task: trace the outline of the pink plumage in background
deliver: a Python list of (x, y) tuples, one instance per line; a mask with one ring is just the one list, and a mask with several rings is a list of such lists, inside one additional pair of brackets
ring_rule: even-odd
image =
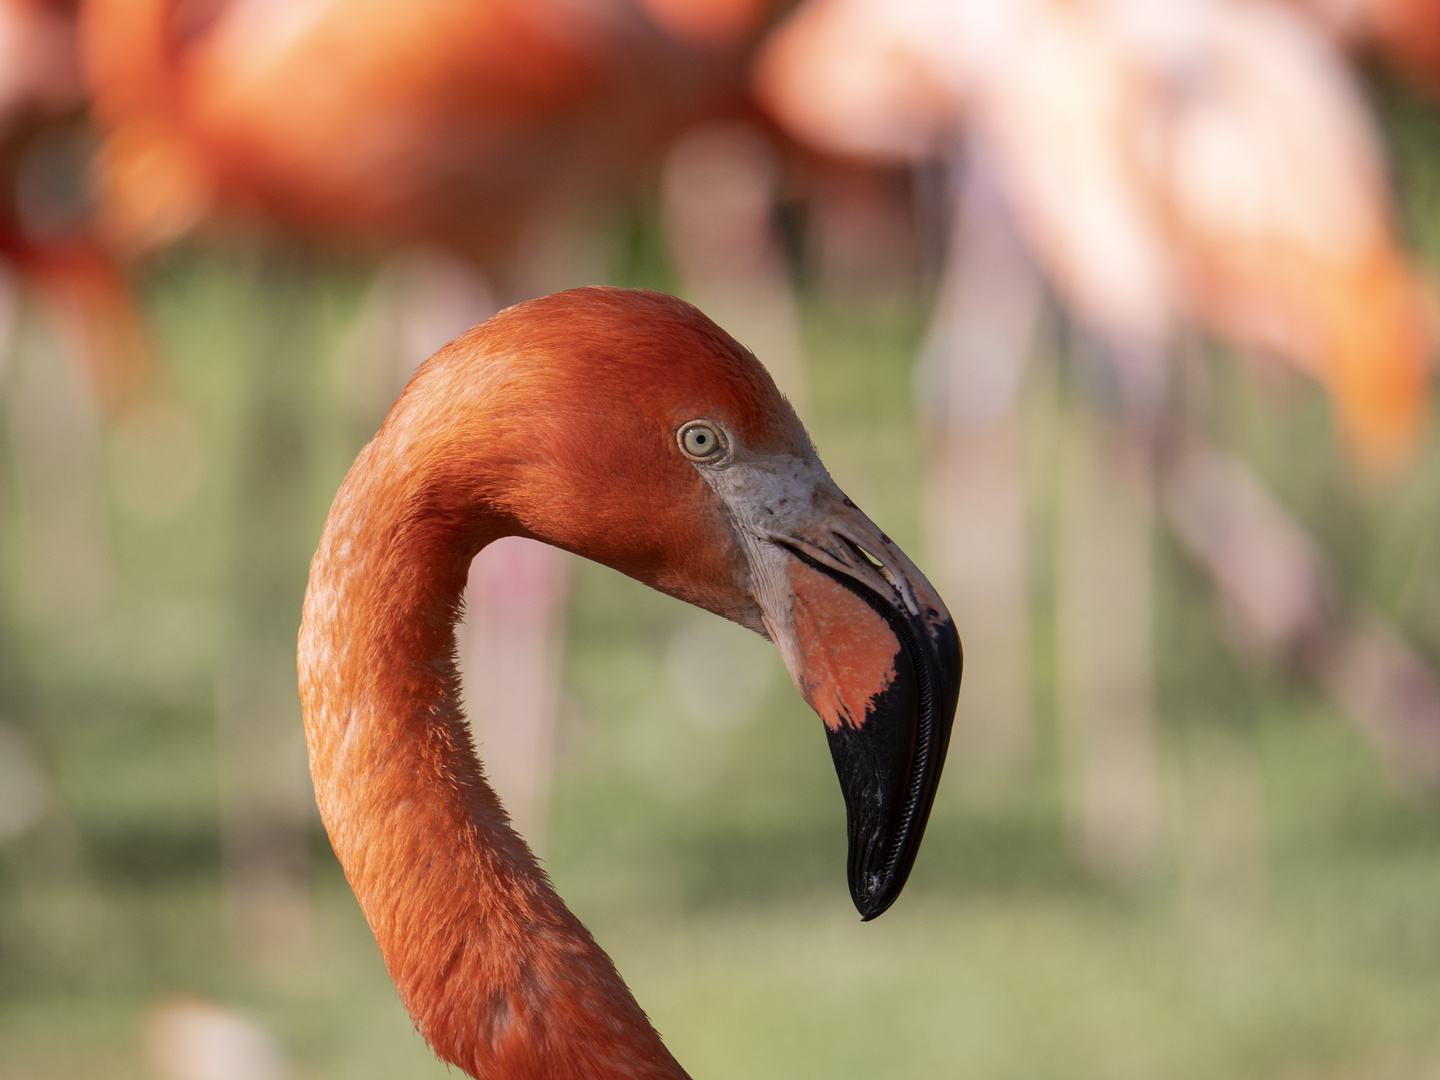
[[(1076, 314), (1107, 339), (1138, 346), (1156, 362), (1180, 319), (1191, 319), (1242, 346), (1279, 354), (1324, 381), (1334, 400), (1341, 429), (1361, 456), (1382, 470), (1410, 454), (1429, 408), (1425, 392), (1431, 335), (1420, 285), (1395, 239), (1378, 143), (1353, 81), (1313, 27), (1278, 5), (1210, 0), (1168, 4), (1014, 0), (1007, 4), (870, 3), (865, 0), (815, 0), (782, 25), (761, 54), (756, 81), (760, 97), (797, 135), (831, 151), (882, 155), (933, 151), (949, 131), (962, 128), (994, 168), (1033, 254)], [(1140, 382), (1155, 383), (1154, 373), (1135, 372)]]

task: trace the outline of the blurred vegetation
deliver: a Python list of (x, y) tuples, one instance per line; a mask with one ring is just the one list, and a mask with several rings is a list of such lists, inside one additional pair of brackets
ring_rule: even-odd
[[(845, 894), (843, 814), (822, 732), (773, 657), (762, 707), (729, 727), (700, 724), (678, 707), (665, 656), (673, 637), (706, 617), (596, 565), (576, 565), (565, 660), (566, 703), (547, 860), (557, 886), (610, 952), (678, 1057), (696, 1077), (1045, 1077), (1063, 1080), (1440, 1077), (1440, 814), (1390, 783), (1366, 744), (1317, 693), (1232, 652), (1201, 573), (1162, 539), (1158, 567), (1158, 694), (1169, 831), (1165, 866), (1135, 890), (1120, 891), (1086, 877), (1068, 851), (1053, 719), (1047, 579), (1051, 522), (1042, 494), (1036, 503), (1036, 671), (1042, 743), (1028, 772), (1006, 790), (968, 790), (949, 775), (906, 896), (878, 923), (860, 926)], [(143, 293), (175, 397), (198, 423), (204, 466), (192, 499), (161, 514), (125, 491), (133, 446), (109, 429), (102, 449), (106, 596), (82, 612), (35, 588), (36, 564), (59, 557), (35, 523), (49, 478), (26, 471), (24, 409), (56, 348), (33, 313), (24, 317), (10, 363), (0, 450), (0, 712), (38, 747), (53, 790), (40, 823), (0, 845), (0, 1075), (10, 1080), (145, 1077), (140, 1033), (146, 1009), (166, 995), (198, 994), (247, 1010), (276, 1032), (301, 1079), (443, 1076), (405, 1017), (318, 823), (313, 836), (313, 940), (291, 963), (258, 967), (227, 944), (221, 909), (215, 685), (228, 645), (247, 633), (293, 635), (311, 550), (330, 498), (365, 433), (344, 409), (335, 356), (364, 295), (365, 268), (261, 246), (175, 252), (147, 272)], [(1434, 661), (1440, 658), (1440, 449), (1432, 436), (1416, 469), (1385, 491), (1362, 491), (1333, 446), (1322, 394), (1291, 379), (1269, 384), (1217, 354), (1195, 375), (1200, 413), (1324, 540), (1349, 592), (1394, 617)], [(809, 296), (804, 311), (812, 393), (806, 420), (836, 480), (924, 565), (918, 489), (925, 450), (913, 419), (911, 363), (924, 326), (923, 299), (873, 306)], [(1217, 758), (1252, 769), (1262, 795), (1263, 878), (1252, 904), (1228, 908), (1196, 878), (1194, 848), (1214, 803)], [(1384, 107), (1412, 244), (1440, 267), (1440, 120), (1393, 91)], [(1071, 405), (1063, 369), (1051, 367), (1029, 394), (1032, 470), (1041, 494), (1055, 471), (1053, 427)], [(616, 282), (668, 287), (653, 211), (638, 209), (612, 249)]]

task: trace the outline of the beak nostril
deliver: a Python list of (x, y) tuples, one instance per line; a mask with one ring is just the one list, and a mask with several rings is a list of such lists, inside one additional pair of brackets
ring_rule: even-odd
[(877, 573), (894, 589), (900, 592), (905, 592), (900, 587), (888, 566), (871, 554), (868, 550), (852, 539), (842, 536), (841, 540), (856, 556), (861, 563), (868, 566)]
[(861, 561), (877, 571), (883, 574), (888, 578), (888, 574), (882, 563), (871, 555), (866, 549), (849, 537), (837, 533), (837, 539)]

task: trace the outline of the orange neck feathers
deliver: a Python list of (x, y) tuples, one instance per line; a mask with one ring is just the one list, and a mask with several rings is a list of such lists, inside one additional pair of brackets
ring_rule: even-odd
[[(742, 571), (731, 559), (709, 557), (705, 529), (723, 523), (723, 511), (691, 471), (646, 460), (615, 399), (646, 393), (645, 380), (678, 375), (666, 358), (679, 334), (704, 367), (733, 365), (734, 345), (673, 299), (589, 289), (583, 303), (552, 298), (544, 332), (504, 314), (463, 337), (424, 366), (351, 470), (332, 508), (312, 568), (300, 638), (299, 669), (311, 766), (323, 821), (409, 1010), (437, 1054), (476, 1077), (541, 1080), (684, 1077), (603, 951), (561, 901), (483, 778), (458, 704), (453, 631), (470, 560), (480, 547), (505, 534), (527, 534), (574, 550), (666, 587), (743, 622), (758, 625), (735, 584)], [(620, 310), (635, 307), (635, 324), (622, 342), (585, 322), (588, 305)], [(759, 408), (767, 388), (756, 385), (750, 399), (730, 402), (738, 418)]]

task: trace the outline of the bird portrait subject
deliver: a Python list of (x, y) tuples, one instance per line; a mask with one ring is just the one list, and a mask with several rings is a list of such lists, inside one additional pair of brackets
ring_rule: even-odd
[(311, 569), (299, 639), (298, 672), (312, 776), (323, 823), (411, 1017), (437, 1055), (473, 1077), (494, 1080), (675, 1080), (685, 1076), (604, 952), (556, 893), (484, 778), (460, 707), (454, 631), (470, 561), (482, 547), (506, 535), (532, 538), (591, 559), (764, 635), (777, 646), (796, 686), (825, 724), (847, 811), (849, 891), (863, 919), (873, 919), (894, 903), (912, 868), (941, 775), (960, 683), (961, 645), (946, 606), (919, 570), (832, 482), (791, 406), (756, 359), (694, 307), (661, 293), (587, 287), (517, 304), (460, 336), (422, 365), (351, 469), (332, 504)]

